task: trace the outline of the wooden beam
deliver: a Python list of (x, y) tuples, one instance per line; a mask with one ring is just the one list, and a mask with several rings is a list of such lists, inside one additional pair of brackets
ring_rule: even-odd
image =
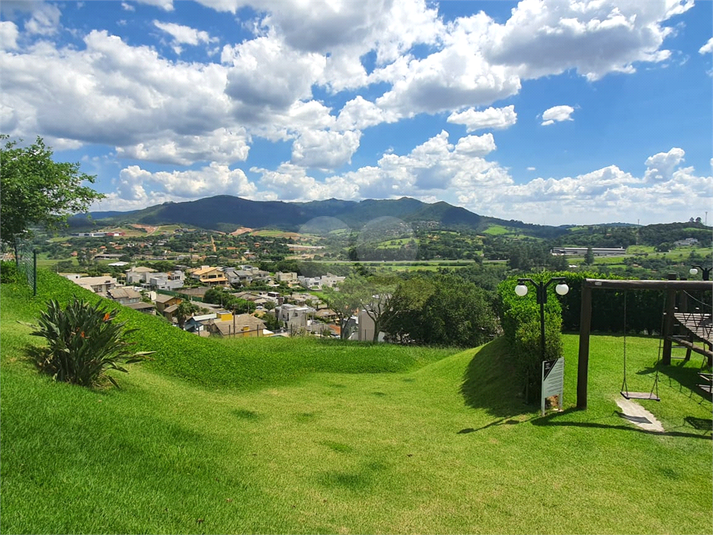
[(674, 289), (677, 290), (713, 290), (713, 281), (667, 280), (621, 280), (599, 279), (584, 279), (583, 288), (588, 287), (600, 289), (639, 289), (662, 290)]
[(592, 309), (592, 287), (585, 284), (582, 288), (581, 295), (580, 330), (577, 380), (577, 408), (584, 410), (587, 408), (588, 365), (591, 325)]

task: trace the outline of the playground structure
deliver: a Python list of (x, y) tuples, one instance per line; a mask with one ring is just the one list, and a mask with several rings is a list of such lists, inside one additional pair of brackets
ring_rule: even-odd
[[(661, 357), (661, 365), (670, 365), (673, 343), (687, 348), (687, 360), (693, 351), (706, 357), (709, 366), (713, 358), (713, 343), (711, 337), (711, 314), (699, 311), (693, 312), (689, 311), (688, 291), (713, 290), (713, 281), (651, 280), (622, 280), (584, 279), (581, 296), (580, 331), (577, 379), (577, 409), (587, 409), (588, 370), (592, 312), (592, 291), (601, 289), (618, 290), (664, 290), (666, 294), (662, 336), (663, 346)], [(711, 374), (700, 374), (709, 384), (698, 385), (705, 391), (711, 392)], [(686, 333), (683, 335), (674, 335), (674, 327), (677, 323)], [(676, 306), (679, 293), (680, 297), (678, 311)]]

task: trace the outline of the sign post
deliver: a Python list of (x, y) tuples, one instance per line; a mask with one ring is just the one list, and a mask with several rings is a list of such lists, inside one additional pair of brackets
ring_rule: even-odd
[(562, 410), (563, 402), (564, 368), (564, 357), (559, 359), (542, 362), (541, 412), (543, 416), (545, 415), (546, 399), (553, 396), (557, 396), (558, 400), (559, 410)]

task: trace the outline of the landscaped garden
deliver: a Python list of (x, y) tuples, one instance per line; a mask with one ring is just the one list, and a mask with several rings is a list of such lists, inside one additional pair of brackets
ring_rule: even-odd
[[(23, 322), (35, 323), (50, 297), (66, 304), (73, 295), (97, 300), (67, 280), (41, 270), (37, 297), (23, 284), (0, 285), (0, 399), (2, 443), (0, 529), (5, 533), (709, 533), (713, 531), (713, 452), (711, 448), (711, 402), (695, 388), (700, 359), (659, 368), (659, 402), (644, 402), (666, 431), (648, 433), (623, 416), (617, 404), (623, 371), (623, 338), (599, 335), (591, 339), (588, 411), (575, 410), (578, 335), (564, 335), (565, 375), (564, 411), (540, 417), (539, 406), (523, 404), (520, 382), (514, 380), (505, 338), (467, 351), (298, 339), (205, 340), (178, 330), (159, 319), (121, 308), (118, 318), (139, 330), (131, 335), (137, 351), (155, 351), (149, 361), (128, 366), (129, 374), (111, 372), (120, 387), (87, 388), (56, 382), (37, 372), (26, 349), (43, 344)], [(654, 383), (659, 339), (627, 336), (627, 380), (631, 390), (648, 390)]]

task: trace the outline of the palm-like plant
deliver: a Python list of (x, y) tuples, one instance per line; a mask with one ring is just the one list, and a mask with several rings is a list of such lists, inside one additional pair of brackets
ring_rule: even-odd
[[(56, 300), (50, 300), (47, 304), (47, 310), (40, 314), (39, 324), (31, 334), (45, 338), (49, 346), (39, 351), (37, 360), (40, 368), (51, 375), (57, 380), (87, 386), (96, 385), (107, 369), (128, 372), (120, 365), (139, 361), (152, 352), (134, 352), (130, 350), (126, 335), (137, 329), (124, 330), (125, 323), (114, 321), (118, 311), (103, 308), (98, 304), (94, 305), (79, 299), (75, 298), (63, 309)], [(117, 387), (119, 386), (112, 377), (107, 375), (108, 380)]]

